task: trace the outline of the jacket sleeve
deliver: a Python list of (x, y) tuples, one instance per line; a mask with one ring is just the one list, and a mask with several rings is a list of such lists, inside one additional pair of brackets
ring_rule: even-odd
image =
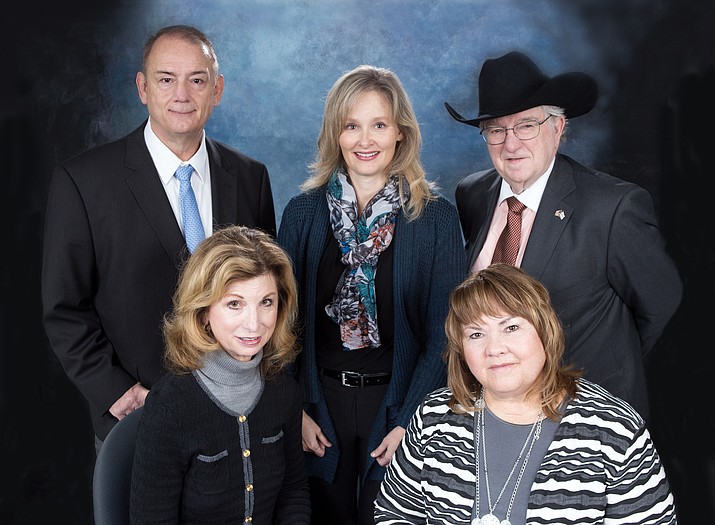
[[(409, 381), (409, 386), (397, 419), (397, 424), (405, 428), (417, 407), (428, 393), (446, 385), (446, 366), (443, 356), (446, 346), (446, 338), (444, 326), (448, 310), (450, 292), (466, 277), (467, 269), (462, 233), (455, 206), (440, 198), (434, 205), (430, 219), (429, 227), (418, 226), (414, 244), (423, 246), (408, 254), (411, 261), (399, 260), (406, 267), (418, 266), (419, 282), (413, 285), (422, 289), (418, 292), (414, 290), (404, 291), (411, 304), (406, 305), (406, 311), (416, 312), (418, 318), (412, 321), (412, 329), (419, 331), (416, 367)], [(396, 319), (395, 338), (409, 339), (409, 334), (398, 332), (403, 324)]]
[(52, 348), (69, 378), (95, 408), (105, 411), (136, 382), (113, 358), (114, 350), (103, 330), (102, 324), (94, 307), (94, 300), (97, 281), (92, 232), (81, 193), (67, 170), (59, 166), (55, 171), (50, 187), (45, 219), (41, 286), (44, 327)]
[(298, 253), (299, 235), (299, 226), (301, 218), (297, 214), (297, 207), (295, 204), (295, 197), (288, 202), (283, 212), (277, 237), (277, 241), (288, 254), (292, 261), (295, 269), (295, 265), (299, 263)]
[(179, 426), (177, 414), (173, 408), (166, 403), (158, 401), (151, 393), (147, 398), (137, 430), (136, 445), (131, 479), (130, 500), (130, 511), (131, 523), (142, 524), (175, 524), (179, 522), (179, 512), (186, 466), (182, 462), (181, 442), (185, 437), (185, 431)]
[(615, 523), (634, 523), (635, 518), (638, 523), (651, 523), (666, 524), (675, 523), (675, 505), (662, 463), (647, 429), (642, 425), (637, 432), (632, 435), (627, 447), (622, 452), (613, 448), (613, 461), (607, 469), (607, 476), (610, 484), (606, 496), (606, 515)]
[(286, 468), (282, 487), (277, 499), (273, 520), (274, 524), (298, 525), (310, 523), (310, 501), (308, 483), (304, 463), (304, 453), (302, 447), (301, 427), (302, 423), (302, 405), (297, 385), (286, 394), (282, 401), (289, 404), (288, 411), (289, 415), (284, 438), (285, 464)]
[(645, 189), (633, 185), (631, 190), (625, 193), (615, 212), (610, 234), (608, 254), (608, 279), (618, 294), (631, 309), (639, 332), (643, 354), (646, 355), (653, 347), (679, 306), (682, 297), (683, 287), (676, 265), (665, 249), (665, 242), (659, 230), (651, 198)]
[(387, 525), (422, 524), (426, 523), (425, 499), (420, 482), (424, 460), (421, 443), (423, 427), (421, 409), (414, 413), (407, 427), (405, 435), (388, 466), (377, 497), (375, 503), (375, 511), (374, 516), (376, 524)]

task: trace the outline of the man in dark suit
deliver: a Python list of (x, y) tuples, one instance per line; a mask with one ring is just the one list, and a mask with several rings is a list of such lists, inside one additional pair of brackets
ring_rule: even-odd
[[(191, 26), (170, 26), (150, 37), (144, 48), (141, 71), (135, 76), (139, 95), (150, 116), (139, 128), (117, 141), (91, 149), (59, 165), (53, 174), (46, 211), (42, 276), (43, 319), (48, 338), (66, 373), (88, 401), (98, 448), (116, 422), (143, 404), (148, 391), (163, 373), (161, 326), (163, 315), (169, 311), (179, 269), (190, 253), (183, 233), (191, 228), (183, 222), (190, 215), (179, 195), (191, 195), (198, 241), (224, 225), (240, 224), (275, 233), (275, 212), (268, 172), (264, 164), (205, 136), (204, 126), (221, 99), (224, 84), (213, 45), (205, 35)], [(188, 168), (190, 190), (173, 175), (181, 166)]]
[(585, 370), (585, 376), (629, 402), (645, 418), (649, 412), (644, 360), (680, 304), (683, 286), (674, 262), (667, 253), (657, 222), (651, 197), (642, 187), (586, 167), (557, 151), (568, 120), (591, 111), (597, 99), (597, 85), (589, 75), (573, 72), (548, 78), (526, 55), (513, 52), (484, 62), (479, 79), (479, 114), (475, 119), (464, 118), (445, 102), (446, 108), (455, 120), (479, 128), (495, 168), (468, 175), (456, 186), (455, 197), (472, 272), (491, 264), (495, 249), (500, 252), (500, 237), (514, 212), (507, 199), (521, 209), (521, 225), (516, 225), (517, 259), (508, 262), (522, 268), (545, 285), (566, 329), (566, 360)]

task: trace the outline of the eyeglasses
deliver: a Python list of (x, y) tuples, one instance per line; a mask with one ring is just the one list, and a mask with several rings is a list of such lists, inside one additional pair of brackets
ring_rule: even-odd
[(540, 132), (540, 126), (548, 120), (553, 115), (550, 115), (540, 122), (535, 119), (522, 122), (510, 128), (491, 126), (483, 128), (480, 133), (485, 142), (490, 145), (498, 145), (502, 144), (506, 141), (507, 133), (510, 129), (516, 138), (523, 141), (536, 138)]

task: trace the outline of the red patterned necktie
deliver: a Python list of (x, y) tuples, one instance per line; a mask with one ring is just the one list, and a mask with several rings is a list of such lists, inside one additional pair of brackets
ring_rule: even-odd
[(512, 265), (515, 265), (520, 246), (522, 217), (520, 217), (526, 206), (513, 196), (507, 198), (506, 201), (509, 209), (507, 217), (507, 223), (497, 242), (492, 260), (492, 263), (501, 262)]

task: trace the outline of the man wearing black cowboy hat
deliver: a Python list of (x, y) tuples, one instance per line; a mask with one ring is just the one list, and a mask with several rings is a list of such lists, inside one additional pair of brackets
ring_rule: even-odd
[[(597, 85), (592, 77), (574, 71), (549, 78), (525, 54), (514, 52), (484, 62), (479, 78), (479, 114), (475, 119), (464, 118), (445, 102), (446, 108), (455, 120), (479, 128), (495, 168), (467, 175), (456, 187), (455, 198), (464, 234), (470, 269), (476, 271), (497, 260), (521, 267), (544, 284), (563, 323), (566, 337), (566, 361), (584, 369), (585, 376), (629, 402), (645, 419), (648, 414), (648, 399), (643, 362), (680, 304), (683, 285), (659, 231), (651, 197), (642, 187), (586, 167), (557, 151), (568, 120), (590, 112), (597, 100)], [(508, 245), (506, 230), (514, 231), (512, 259), (507, 259)]]

